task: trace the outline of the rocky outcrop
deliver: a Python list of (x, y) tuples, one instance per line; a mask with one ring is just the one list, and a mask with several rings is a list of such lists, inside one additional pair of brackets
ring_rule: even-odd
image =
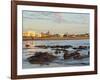
[(79, 46), (77, 47), (76, 47), (71, 48), (77, 51), (80, 51), (89, 49), (89, 47), (87, 46)]
[(34, 47), (45, 48), (65, 48), (63, 49), (68, 48), (73, 47), (70, 45), (55, 45), (51, 46), (43, 45), (39, 45)]
[(51, 53), (45, 52), (36, 52), (35, 55), (28, 58), (26, 59), (32, 64), (44, 64), (50, 62), (51, 62), (57, 58), (56, 56), (49, 54)]
[(85, 46), (79, 46), (79, 49), (87, 49), (89, 47)]
[(46, 49), (49, 47), (45, 45), (37, 45), (39, 46), (34, 46), (36, 47)]
[(75, 52), (73, 58), (74, 59), (82, 59), (82, 57), (79, 52)]
[(82, 59), (84, 57), (80, 55), (82, 54), (76, 51), (72, 53), (65, 52), (63, 56), (65, 60), (66, 59), (71, 59), (69, 58), (78, 59)]

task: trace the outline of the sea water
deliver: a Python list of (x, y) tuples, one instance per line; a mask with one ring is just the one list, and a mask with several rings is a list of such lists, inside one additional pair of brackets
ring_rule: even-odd
[[(48, 64), (42, 64), (44, 65), (36, 64), (32, 64), (28, 62), (27, 58), (31, 56), (34, 56), (35, 52), (45, 52), (54, 53), (54, 52), (51, 48), (45, 49), (43, 49), (35, 47), (35, 46), (42, 45), (50, 46), (57, 45), (70, 45), (74, 47), (83, 46), (90, 46), (89, 40), (32, 40), (28, 41), (23, 41), (22, 57), (22, 67), (23, 69), (32, 68), (38, 68), (53, 67), (62, 67), (77, 66), (84, 66), (89, 65), (90, 61), (89, 62), (89, 57), (88, 57), (81, 59), (77, 60), (69, 59), (64, 60), (63, 57), (63, 53), (56, 55), (58, 58), (52, 62), (51, 62)], [(79, 52), (83, 55), (88, 55), (88, 53), (89, 49), (85, 49), (87, 50), (82, 50)], [(25, 48), (25, 44), (29, 44), (31, 45), (30, 48)], [(71, 48), (66, 49), (73, 52), (75, 50)]]

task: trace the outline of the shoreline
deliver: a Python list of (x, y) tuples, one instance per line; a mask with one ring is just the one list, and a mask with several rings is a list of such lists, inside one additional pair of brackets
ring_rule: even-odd
[(88, 40), (90, 38), (86, 37), (80, 37), (82, 38), (78, 37), (74, 37), (76, 38), (26, 38), (28, 39), (23, 38), (23, 41), (32, 40)]

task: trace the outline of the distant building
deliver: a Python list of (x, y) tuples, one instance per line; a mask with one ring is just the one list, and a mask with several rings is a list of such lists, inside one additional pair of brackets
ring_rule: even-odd
[(50, 35), (51, 35), (49, 31), (47, 32), (41, 32), (41, 37), (50, 37)]
[(63, 38), (61, 37), (68, 38), (89, 38), (89, 33), (79, 34), (67, 34), (69, 33), (61, 34), (51, 34), (49, 31), (45, 32), (37, 33), (34, 31), (26, 31), (28, 32), (23, 32), (22, 36), (23, 34), (23, 39), (32, 39), (36, 38), (34, 39), (45, 38)]
[(60, 37), (63, 37), (64, 35), (65, 34), (60, 34)]
[(26, 37), (31, 37), (29, 36), (34, 37), (35, 37), (36, 33), (32, 31), (26, 31), (28, 32), (23, 32), (23, 36)]
[(43, 36), (39, 33), (36, 33), (35, 37), (41, 37)]

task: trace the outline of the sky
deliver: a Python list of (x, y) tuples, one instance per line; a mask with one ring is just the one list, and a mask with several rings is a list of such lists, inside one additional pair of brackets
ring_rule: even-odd
[(78, 34), (89, 33), (89, 16), (91, 16), (87, 13), (77, 13), (61, 12), (55, 12), (39, 11), (28, 11), (24, 10), (22, 14), (23, 24), (23, 29), (24, 33), (26, 31), (34, 31), (38, 33), (45, 32), (49, 31), (54, 34), (58, 33), (59, 34), (63, 34), (67, 33), (72, 34)]

